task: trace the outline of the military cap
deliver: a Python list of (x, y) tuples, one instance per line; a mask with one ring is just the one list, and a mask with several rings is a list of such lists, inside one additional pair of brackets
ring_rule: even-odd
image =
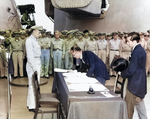
[(110, 34), (106, 34), (106, 37), (112, 37), (112, 35)]
[(41, 26), (32, 26), (31, 29), (36, 30), (41, 30), (39, 31), (43, 30), (43, 27)]
[(6, 31), (4, 30), (0, 30), (0, 35), (5, 35), (6, 33)]
[(78, 32), (77, 35), (79, 36), (83, 36), (84, 35), (83, 32)]
[(112, 32), (112, 36), (117, 35), (118, 35), (118, 32)]
[(68, 30), (63, 30), (61, 33), (64, 35), (66, 35), (68, 32)]
[(61, 33), (57, 30), (56, 29), (55, 34), (59, 34)]
[(95, 32), (91, 31), (89, 31), (90, 36), (91, 35), (95, 35)]
[(138, 31), (139, 35), (144, 35), (144, 33), (143, 32), (139, 32)]
[(47, 35), (51, 35), (51, 31), (47, 31), (46, 34)]
[(13, 32), (12, 36), (13, 34), (14, 38), (16, 36), (20, 36), (22, 34), (20, 32), (17, 31)]
[(80, 32), (78, 29), (76, 29), (72, 31), (75, 33)]
[(88, 30), (84, 30), (83, 33), (88, 33), (89, 31)]
[(149, 38), (149, 33), (144, 33), (144, 37), (148, 36)]
[(7, 35), (8, 34), (10, 33), (10, 30), (7, 30), (5, 31)]
[(150, 33), (150, 30), (147, 30), (148, 33)]

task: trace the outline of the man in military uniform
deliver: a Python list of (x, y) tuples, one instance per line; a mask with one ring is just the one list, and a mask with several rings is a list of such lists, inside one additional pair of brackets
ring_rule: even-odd
[[(119, 50), (120, 40), (118, 38), (118, 33), (116, 32), (114, 32), (112, 33), (113, 39), (112, 38), (109, 42), (109, 65), (110, 65), (115, 55), (119, 55)], [(109, 71), (110, 76), (115, 76), (116, 74), (116, 72), (111, 69), (109, 70), (110, 72)]]
[[(77, 34), (78, 38), (77, 36), (78, 39), (75, 40), (75, 47), (77, 47), (77, 46), (81, 48), (82, 51), (85, 51), (85, 38), (83, 37), (83, 33), (82, 32), (78, 32)], [(76, 59), (76, 66), (79, 66), (80, 62), (80, 60), (78, 59)]]
[(57, 29), (55, 32), (55, 37), (52, 42), (51, 49), (51, 56), (53, 59), (54, 68), (61, 68), (62, 60), (63, 58), (64, 60), (65, 50), (65, 45), (64, 40), (59, 38), (60, 34), (60, 33)]
[(98, 50), (97, 43), (94, 38), (94, 36), (90, 36), (90, 39), (88, 41), (86, 38), (85, 43), (85, 50), (90, 51), (91, 51), (95, 54), (97, 55), (98, 54)]
[(119, 48), (119, 52), (121, 53), (119, 53), (121, 57), (125, 58), (125, 59), (129, 60), (129, 57), (131, 53), (131, 48), (127, 43), (127, 38), (128, 37), (124, 36), (120, 43)]
[(70, 55), (70, 51), (71, 47), (75, 46), (74, 45), (74, 41), (72, 33), (67, 33), (67, 37), (68, 36), (66, 40), (65, 41), (65, 69), (71, 69), (73, 65), (73, 58), (71, 53)]
[(20, 37), (20, 33), (16, 32), (15, 33), (15, 39), (11, 41), (10, 52), (12, 56), (14, 68), (14, 78), (17, 78), (18, 76), (18, 66), (19, 64), (19, 69), (20, 77), (23, 77), (23, 62), (25, 50), (24, 51), (25, 47), (24, 49), (24, 43), (22, 39)]
[(36, 104), (35, 103), (35, 99), (33, 85), (33, 77), (32, 79), (34, 72), (37, 72), (38, 77), (38, 81), (40, 84), (40, 77), (41, 61), (40, 57), (41, 55), (41, 50), (40, 46), (38, 42), (38, 38), (42, 35), (41, 34), (40, 30), (43, 30), (43, 27), (41, 26), (33, 26), (32, 25), (30, 33), (31, 31), (31, 33), (30, 37), (26, 40), (25, 46), (26, 48), (27, 60), (26, 69), (28, 77), (28, 85), (29, 85), (28, 89), (27, 102), (27, 106), (30, 112), (31, 111), (35, 111)]
[(98, 49), (98, 56), (106, 65), (106, 57), (108, 57), (108, 43), (105, 39), (105, 33), (100, 33), (99, 36), (99, 40), (97, 41)]
[(41, 77), (44, 77), (49, 78), (49, 73), (48, 75), (49, 68), (50, 54), (51, 41), (50, 38), (46, 37), (46, 32), (45, 32), (43, 33), (42, 34), (42, 38), (40, 38), (39, 43), (41, 47)]
[[(0, 77), (3, 78), (7, 77), (7, 69), (6, 56), (6, 50), (3, 43), (0, 43)], [(0, 36), (0, 41), (3, 41), (4, 39), (4, 37), (2, 36)]]

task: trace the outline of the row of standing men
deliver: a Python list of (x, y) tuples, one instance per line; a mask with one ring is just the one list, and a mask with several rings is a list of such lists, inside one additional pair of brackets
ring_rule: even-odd
[[(44, 32), (43, 30), (41, 38), (39, 38), (39, 43), (41, 47), (41, 77), (45, 77), (48, 78), (50, 73), (52, 75), (54, 67), (55, 68), (72, 69), (79, 65), (81, 63), (77, 62), (74, 66), (73, 61), (73, 57), (71, 53), (70, 52), (71, 47), (75, 46), (79, 46), (83, 51), (88, 50), (94, 52), (106, 65), (109, 71), (110, 76), (115, 76), (115, 72), (109, 68), (110, 65), (115, 55), (119, 55), (124, 58), (128, 60), (131, 53), (131, 49), (126, 42), (127, 38), (127, 33), (122, 33), (114, 32), (111, 34), (99, 33), (95, 34), (94, 32), (90, 32), (86, 30), (83, 32), (76, 30), (69, 31), (63, 30), (65, 31), (60, 32), (56, 30), (53, 36), (50, 32)], [(9, 39), (10, 43), (9, 47), (7, 47), (7, 51), (9, 49), (13, 62), (14, 74), (14, 78), (18, 77), (18, 72), (19, 70), (20, 77), (26, 76), (26, 72), (25, 67), (26, 63), (26, 59), (25, 42), (28, 37), (28, 36), (24, 30), (21, 30), (21, 31), (13, 33), (13, 37), (6, 37), (5, 39)], [(149, 34), (147, 33), (142, 33), (140, 32), (141, 41), (140, 42), (141, 44), (144, 48), (147, 53), (147, 58), (146, 71), (148, 74), (148, 72), (150, 68), (150, 45)], [(7, 76), (6, 62), (2, 59), (0, 59), (0, 76), (3, 77)], [(6, 57), (6, 46), (4, 45), (0, 45), (0, 51), (4, 58)]]

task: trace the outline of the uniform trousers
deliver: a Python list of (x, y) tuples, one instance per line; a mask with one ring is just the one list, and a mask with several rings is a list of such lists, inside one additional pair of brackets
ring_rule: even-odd
[(52, 74), (53, 72), (53, 60), (54, 59), (50, 58), (49, 65), (49, 74)]
[(142, 99), (139, 97), (138, 97), (130, 92), (128, 89), (126, 95), (125, 100), (127, 105), (128, 119), (132, 119), (134, 111), (134, 105), (136, 108), (138, 113), (139, 119), (147, 119), (147, 115), (145, 106), (144, 101), (144, 99)]
[(146, 66), (146, 73), (147, 75), (150, 70), (150, 51), (147, 51)]
[(106, 65), (106, 60), (107, 54), (106, 50), (98, 50), (98, 56)]
[(53, 60), (54, 68), (61, 68), (62, 60), (62, 51), (60, 50), (55, 50), (57, 51), (53, 51)]
[(65, 69), (71, 69), (73, 65), (73, 58), (71, 53), (70, 55), (70, 51), (66, 51), (65, 54)]
[(7, 59), (5, 58), (3, 59), (3, 57), (2, 59), (0, 55), (0, 77), (8, 76), (7, 75), (7, 68), (6, 61), (4, 59)]
[(21, 51), (17, 51), (19, 52), (13, 52), (12, 56), (14, 68), (14, 77), (17, 77), (18, 75), (18, 64), (19, 66), (19, 70), (20, 76), (23, 76), (23, 52)]
[(132, 52), (121, 52), (121, 57), (127, 59), (129, 62), (129, 57), (131, 53)]
[[(119, 55), (119, 51), (114, 51), (110, 50), (109, 59), (109, 65), (110, 65), (115, 55)], [(111, 69), (109, 71), (110, 76), (111, 75), (116, 75), (116, 72)]]
[[(29, 109), (35, 109), (36, 106), (35, 101), (35, 94), (33, 82), (33, 78), (32, 78), (34, 73), (33, 69), (27, 61), (27, 63), (26, 67), (28, 78), (28, 90), (27, 101), (27, 105)], [(40, 76), (41, 62), (40, 58), (35, 58), (35, 64), (37, 65), (33, 67), (36, 67), (38, 75), (38, 81), (40, 84)]]
[(41, 49), (41, 76), (45, 76), (48, 77), (49, 66), (50, 56), (50, 49)]

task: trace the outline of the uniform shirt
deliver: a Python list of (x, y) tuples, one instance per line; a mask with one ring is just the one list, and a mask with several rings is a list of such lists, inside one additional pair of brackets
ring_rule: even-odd
[(85, 39), (84, 38), (81, 40), (76, 40), (75, 42), (75, 46), (76, 46), (80, 47), (83, 52), (85, 49)]
[(52, 41), (53, 49), (55, 50), (56, 49), (63, 50), (64, 44), (64, 40), (59, 38), (59, 40), (56, 40), (55, 37)]
[(109, 42), (109, 46), (110, 50), (116, 50), (117, 51), (118, 50), (119, 51), (120, 40), (118, 38), (117, 40), (111, 39)]
[(96, 54), (98, 53), (97, 41), (94, 40), (92, 41), (93, 40), (89, 40), (85, 42), (85, 50), (92, 51)]
[(69, 51), (68, 50), (70, 51), (71, 47), (73, 47), (75, 42), (74, 39), (69, 39), (71, 40), (66, 39), (65, 42), (65, 51)]
[(131, 52), (131, 47), (123, 41), (120, 42), (120, 47), (119, 45), (120, 49), (119, 48), (120, 52)]
[(59, 40), (55, 40), (57, 39), (55, 38), (52, 39), (51, 52), (53, 52), (53, 50), (58, 50), (56, 49), (62, 50), (63, 53), (61, 54), (65, 55), (65, 41), (64, 40), (59, 38)]
[(104, 39), (102, 40), (98, 40), (97, 43), (98, 46), (98, 50), (107, 50), (108, 46), (108, 42)]
[(49, 49), (51, 46), (51, 42), (50, 38), (46, 37), (44, 38), (39, 39), (39, 44), (41, 47), (41, 49)]
[(24, 43), (22, 39), (20, 38), (18, 39), (13, 39), (11, 42), (11, 52), (10, 50), (11, 54), (13, 52), (21, 51), (24, 51)]
[(36, 68), (36, 65), (35, 62), (36, 64), (35, 60), (38, 59), (40, 60), (41, 53), (41, 49), (39, 43), (38, 44), (38, 39), (37, 39), (33, 36), (31, 35), (26, 41), (25, 47), (26, 47), (27, 61), (32, 68), (34, 72), (35, 71), (38, 70), (34, 68)]
[(147, 42), (147, 51), (150, 51), (150, 38)]

